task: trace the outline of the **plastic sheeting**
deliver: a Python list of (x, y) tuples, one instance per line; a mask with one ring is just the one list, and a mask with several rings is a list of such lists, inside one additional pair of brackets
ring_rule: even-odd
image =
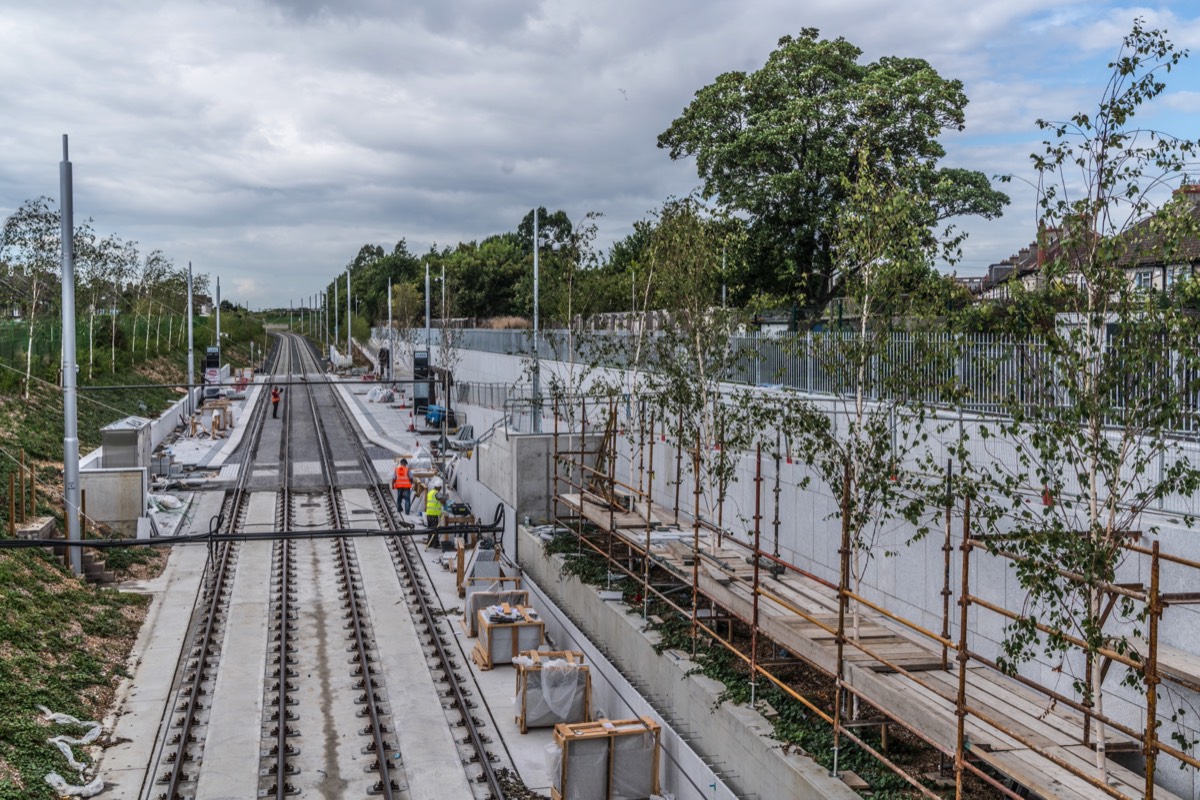
[(53, 771), (45, 776), (45, 780), (59, 796), (76, 797), (93, 797), (103, 791), (105, 784), (102, 778), (98, 777), (88, 784), (84, 785), (69, 785), (64, 778)]
[[(517, 708), (524, 708), (525, 727), (549, 727), (561, 722), (569, 723), (586, 721), (588, 713), (587, 694), (589, 671), (585, 665), (571, 664), (563, 659), (553, 659), (541, 662), (541, 669), (527, 669), (523, 674), (524, 679), (519, 687), (516, 702)], [(527, 657), (519, 656), (513, 659), (514, 665), (533, 666), (533, 660)]]
[(565, 787), (563, 785), (562, 751), (556, 744), (546, 747), (548, 768), (551, 774), (554, 787), (562, 796), (563, 800), (607, 800), (609, 740), (606, 736), (595, 739), (574, 741), (569, 745)]
[(610, 800), (644, 800), (652, 794), (654, 789), (655, 749), (655, 735), (648, 733), (614, 737), (613, 746), (612, 782)]
[(182, 512), (184, 505), (183, 501), (171, 495), (165, 495), (147, 494), (147, 508), (152, 511), (171, 512)]
[(394, 394), (389, 386), (374, 386), (367, 393), (368, 402), (386, 403), (390, 403), (394, 401)]
[[(84, 721), (67, 714), (56, 713), (44, 706), (37, 706), (49, 722), (56, 724), (80, 726), (88, 726), (88, 730), (82, 737), (78, 738), (62, 735), (50, 737), (47, 741), (57, 747), (67, 760), (70, 766), (79, 772), (81, 776), (87, 765), (76, 760), (73, 753), (73, 746), (92, 744), (102, 732), (102, 725), (96, 721)], [(93, 797), (104, 789), (104, 781), (98, 776), (86, 785), (71, 785), (55, 771), (45, 775), (45, 781), (61, 796)]]

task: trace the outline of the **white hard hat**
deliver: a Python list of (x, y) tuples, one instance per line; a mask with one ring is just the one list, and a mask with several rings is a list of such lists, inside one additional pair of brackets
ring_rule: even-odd
[(438, 489), (442, 488), (442, 480), (439, 478), (433, 478), (430, 484), (432, 488)]

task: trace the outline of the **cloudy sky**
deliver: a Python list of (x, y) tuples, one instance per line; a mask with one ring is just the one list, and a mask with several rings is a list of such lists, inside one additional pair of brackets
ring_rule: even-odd
[[(758, 69), (781, 36), (815, 26), (827, 37), (843, 36), (864, 50), (864, 61), (892, 55), (927, 58), (944, 77), (962, 79), (969, 99), (966, 131), (945, 136), (946, 165), (1031, 178), (1028, 157), (1041, 138), (1033, 123), (1039, 117), (1059, 119), (1094, 105), (1108, 76), (1106, 66), (1137, 15), (1198, 54), (1170, 77), (1170, 90), (1138, 122), (1184, 136), (1200, 137), (1200, 3), (1184, 0), (1136, 6), (1098, 0), (481, 0), (240, 0), (236, 2), (0, 0), (0, 217), (39, 194), (57, 198), (61, 135), (69, 133), (77, 220), (91, 217), (99, 234), (113, 233), (222, 279), (223, 297), (255, 307), (284, 304), (320, 290), (366, 242), (390, 246), (404, 237), (414, 252), (513, 229), (532, 205), (565, 209), (574, 219), (588, 211), (602, 212), (601, 241), (610, 244), (667, 198), (698, 186), (693, 162), (671, 162), (655, 141), (699, 89), (724, 71)], [(1033, 239), (1033, 196), (1019, 185), (1008, 188), (1015, 201), (1001, 222), (973, 223), (959, 274), (974, 274)]]

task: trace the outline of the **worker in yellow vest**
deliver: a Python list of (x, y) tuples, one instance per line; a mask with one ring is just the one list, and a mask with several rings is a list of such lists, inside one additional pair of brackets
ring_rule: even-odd
[(427, 526), (430, 528), (437, 528), (439, 524), (443, 509), (442, 506), (442, 483), (440, 479), (434, 477), (431, 481), (426, 494), (425, 503), (425, 513), (427, 520)]

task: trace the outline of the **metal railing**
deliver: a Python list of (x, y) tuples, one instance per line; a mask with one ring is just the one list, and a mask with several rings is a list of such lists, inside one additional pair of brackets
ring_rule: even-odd
[[(1051, 355), (1049, 344), (1035, 336), (1020, 338), (988, 334), (889, 334), (886, 344), (871, 348), (875, 353), (859, 372), (845, 355), (854, 347), (858, 333), (811, 332), (798, 335), (777, 336), (749, 334), (730, 337), (723, 360), (722, 381), (735, 384), (786, 388), (818, 396), (845, 396), (855, 392), (860, 380), (866, 399), (950, 407), (968, 412), (991, 414), (1070, 403), (1067, 377), (1060, 374), (1062, 360)], [(1174, 350), (1164, 350), (1158, 364), (1132, 363), (1127, 371), (1130, 379), (1112, 390), (1109, 406), (1116, 413), (1131, 406), (1129, 399), (1167, 387), (1184, 401), (1173, 429), (1190, 432), (1200, 430), (1200, 377), (1179, 366), (1178, 352), (1188, 343), (1179, 343)], [(626, 332), (588, 332), (569, 336), (565, 330), (550, 330), (538, 337), (539, 358), (615, 369), (632, 368), (640, 335)], [(531, 331), (466, 329), (459, 333), (456, 345), (459, 349), (533, 358)], [(641, 337), (640, 369), (654, 370), (664, 335), (651, 333)], [(1144, 381), (1152, 373), (1174, 377), (1169, 383)], [(1117, 348), (1111, 347), (1106, 358), (1120, 358)]]

